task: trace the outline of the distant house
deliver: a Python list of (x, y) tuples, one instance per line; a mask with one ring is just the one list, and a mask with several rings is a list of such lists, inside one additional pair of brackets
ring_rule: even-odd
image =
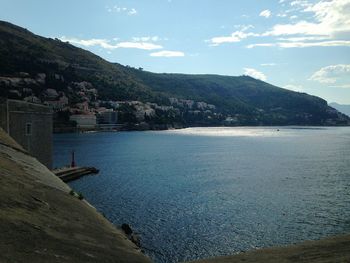
[(116, 124), (118, 123), (118, 114), (116, 111), (110, 110), (104, 110), (106, 111), (101, 111), (97, 113), (97, 120), (98, 128), (101, 129), (106, 130), (117, 129), (120, 125)]
[(56, 110), (61, 110), (66, 106), (68, 105), (68, 98), (65, 96), (60, 97), (58, 100), (46, 101), (44, 103), (44, 104), (49, 106), (52, 107), (53, 110), (58, 111)]
[(51, 108), (40, 104), (36, 104), (18, 100), (2, 99), (0, 102), (0, 126), (25, 149), (33, 156), (37, 158), (38, 160), (49, 168), (52, 168), (52, 135), (53, 127), (52, 112)]
[(77, 128), (80, 129), (92, 129), (96, 128), (96, 116), (93, 114), (86, 115), (80, 114), (74, 114), (76, 115), (71, 115), (70, 118), (71, 121), (75, 121), (77, 124)]
[(116, 124), (118, 121), (118, 115), (116, 111), (108, 110), (101, 112), (97, 114), (97, 120), (98, 124)]

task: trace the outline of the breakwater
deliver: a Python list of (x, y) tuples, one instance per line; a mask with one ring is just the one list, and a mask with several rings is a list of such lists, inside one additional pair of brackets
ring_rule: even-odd
[(86, 175), (97, 174), (99, 173), (99, 170), (97, 168), (93, 167), (65, 167), (53, 170), (52, 171), (53, 173), (64, 182), (69, 182), (80, 178)]

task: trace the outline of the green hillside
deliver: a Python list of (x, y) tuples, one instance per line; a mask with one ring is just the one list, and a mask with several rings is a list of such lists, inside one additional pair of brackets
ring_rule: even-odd
[[(87, 102), (93, 110), (99, 100), (104, 106), (106, 101), (139, 101), (141, 106), (136, 107), (134, 103), (119, 106), (121, 121), (134, 123), (143, 122), (172, 125), (176, 122), (182, 126), (207, 125), (349, 125), (350, 119), (327, 105), (326, 101), (317, 97), (280, 88), (247, 76), (233, 77), (229, 76), (209, 75), (161, 74), (149, 72), (108, 62), (90, 52), (56, 39), (45, 38), (34, 34), (27, 30), (9, 23), (0, 21), (0, 96), (21, 99), (25, 99), (33, 96), (44, 103), (65, 96), (69, 99), (68, 108), (74, 108), (77, 103)], [(54, 89), (57, 95), (47, 96), (48, 89)], [(88, 95), (88, 91), (94, 89), (98, 91), (93, 96)], [(89, 88), (79, 88), (84, 82)]]
[(33, 34), (27, 30), (9, 23), (0, 21), (0, 72), (1, 76), (16, 76), (20, 72), (25, 72), (33, 76), (38, 73), (45, 73), (48, 77), (48, 81), (47, 85), (53, 85), (59, 89), (62, 83), (57, 83), (52, 75), (57, 74), (64, 76), (65, 82), (76, 81), (90, 81), (100, 92), (101, 98), (116, 98), (120, 100), (129, 99), (151, 99), (155, 97), (151, 90), (140, 83), (138, 83), (126, 72), (124, 67), (120, 65), (112, 64), (106, 61), (90, 52), (61, 41), (57, 39), (44, 38)]
[(333, 110), (329, 108), (326, 101), (318, 97), (309, 95), (304, 93), (295, 92), (277, 87), (256, 79), (246, 76), (235, 77), (215, 75), (195, 75), (173, 74), (157, 74), (133, 69), (131, 73), (146, 85), (150, 87), (155, 91), (162, 92), (170, 96), (208, 102), (217, 106), (220, 110), (226, 114), (243, 114), (250, 119), (251, 124), (322, 124), (328, 118), (336, 118)]

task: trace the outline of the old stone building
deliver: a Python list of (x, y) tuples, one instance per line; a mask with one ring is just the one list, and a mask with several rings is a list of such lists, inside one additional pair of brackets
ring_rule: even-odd
[(12, 100), (8, 99), (0, 99), (0, 126), (25, 149), (32, 155), (49, 168), (52, 168), (52, 137), (53, 129), (52, 112), (51, 108), (43, 105), (25, 102), (25, 101)]

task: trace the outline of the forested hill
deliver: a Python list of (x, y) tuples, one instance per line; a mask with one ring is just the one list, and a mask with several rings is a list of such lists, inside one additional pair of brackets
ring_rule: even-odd
[(350, 105), (339, 104), (334, 102), (330, 103), (329, 105), (332, 107), (345, 114), (350, 117)]
[(309, 95), (305, 93), (296, 92), (280, 88), (248, 76), (241, 76), (237, 77), (214, 75), (197, 75), (175, 74), (159, 74), (132, 69), (129, 71), (136, 76), (140, 81), (154, 90), (168, 95), (201, 101), (205, 101), (215, 105), (223, 112), (227, 114), (237, 113), (245, 116), (254, 124), (260, 123), (269, 124), (323, 124), (327, 118), (337, 118), (338, 113), (328, 106), (326, 101), (318, 97)]
[(350, 119), (327, 105), (326, 101), (317, 97), (280, 88), (247, 76), (233, 77), (229, 76), (209, 75), (157, 74), (107, 61), (90, 52), (57, 39), (46, 38), (36, 35), (25, 29), (9, 23), (0, 21), (0, 96), (35, 101), (57, 106), (62, 102), (63, 107), (58, 107), (59, 112), (66, 111), (70, 113), (84, 102), (92, 113), (102, 105), (107, 108), (111, 105), (120, 112), (121, 121), (134, 123), (141, 122), (173, 125), (175, 122), (181, 126), (206, 125), (350, 125)]

